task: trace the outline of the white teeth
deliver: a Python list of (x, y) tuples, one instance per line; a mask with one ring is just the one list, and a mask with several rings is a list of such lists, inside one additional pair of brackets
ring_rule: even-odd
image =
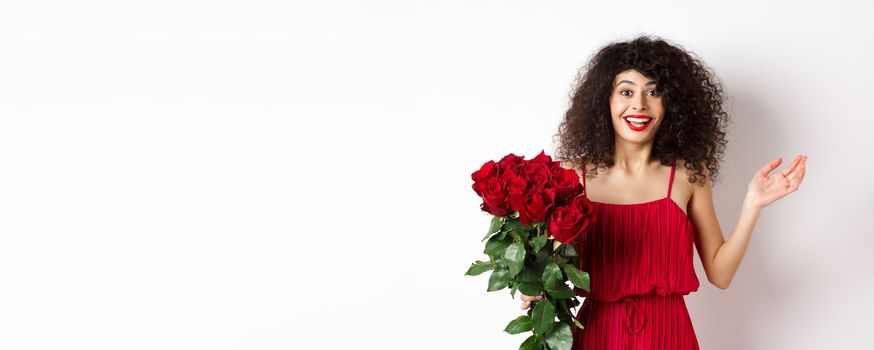
[(649, 122), (652, 119), (650, 118), (642, 118), (626, 117), (627, 120), (632, 122), (643, 123)]

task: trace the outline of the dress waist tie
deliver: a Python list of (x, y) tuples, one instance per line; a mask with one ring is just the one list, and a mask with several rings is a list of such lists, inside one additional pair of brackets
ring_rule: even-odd
[(631, 333), (634, 334), (639, 333), (643, 328), (645, 324), (645, 317), (640, 311), (638, 307), (636, 302), (632, 299), (628, 298), (624, 298), (624, 303), (626, 314), (624, 321), (625, 328)]

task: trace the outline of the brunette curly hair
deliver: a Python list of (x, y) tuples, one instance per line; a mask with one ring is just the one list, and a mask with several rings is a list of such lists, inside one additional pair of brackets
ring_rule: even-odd
[(657, 89), (662, 95), (665, 111), (664, 118), (653, 142), (652, 156), (665, 166), (675, 159), (685, 160), (685, 168), (692, 170), (687, 181), (703, 186), (707, 175), (715, 184), (727, 141), (725, 127), (730, 118), (723, 108), (723, 87), (715, 74), (695, 55), (684, 50), (681, 46), (669, 43), (661, 38), (643, 35), (629, 41), (609, 43), (593, 54), (583, 70), (579, 71), (570, 94), (570, 106), (565, 114), (558, 131), (559, 144), (555, 153), (556, 158), (578, 165), (584, 161), (594, 165), (593, 174), (597, 174), (599, 168), (613, 167), (614, 163), (614, 132), (609, 102), (614, 78), (617, 74), (629, 69), (634, 69), (646, 76), (657, 81)]

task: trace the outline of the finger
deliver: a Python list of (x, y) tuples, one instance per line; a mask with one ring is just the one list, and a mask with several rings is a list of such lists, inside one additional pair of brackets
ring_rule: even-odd
[(801, 159), (797, 162), (798, 164), (794, 167), (792, 172), (787, 172), (787, 174), (791, 175), (795, 174), (797, 177), (797, 173), (802, 169), (806, 167), (806, 157), (801, 157)]
[(781, 157), (772, 161), (766, 165), (757, 172), (757, 175), (765, 177), (782, 162), (782, 157)]
[(787, 178), (791, 180), (798, 177), (799, 173), (804, 170), (806, 166), (805, 162), (803, 159), (799, 161), (797, 166), (796, 166), (792, 172), (787, 173)]
[(796, 177), (794, 183), (795, 188), (798, 188), (802, 182), (805, 174), (805, 168), (802, 167), (799, 173)]
[(530, 296), (525, 294), (521, 294), (521, 298), (523, 301), (530, 302), (540, 300), (543, 298), (544, 293), (542, 292), (537, 296)]
[(789, 175), (793, 173), (802, 160), (802, 157), (803, 156), (799, 155), (794, 158), (794, 159), (792, 163), (785, 169), (781, 171), (781, 172), (784, 177)]
[(790, 185), (790, 191), (794, 191), (798, 189), (803, 179), (805, 172), (805, 167), (802, 166), (798, 172), (794, 173), (792, 179), (791, 177), (789, 181)]

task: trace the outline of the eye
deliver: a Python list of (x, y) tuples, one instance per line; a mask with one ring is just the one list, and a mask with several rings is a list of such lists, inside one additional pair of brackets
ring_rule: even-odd
[(630, 93), (632, 91), (624, 89), (622, 90), (620, 90), (619, 94), (623, 96), (629, 96), (627, 95), (626, 95), (623, 93), (628, 92)]
[(653, 93), (650, 95), (655, 96), (660, 96), (661, 94), (661, 92), (654, 90), (650, 90), (649, 92)]

